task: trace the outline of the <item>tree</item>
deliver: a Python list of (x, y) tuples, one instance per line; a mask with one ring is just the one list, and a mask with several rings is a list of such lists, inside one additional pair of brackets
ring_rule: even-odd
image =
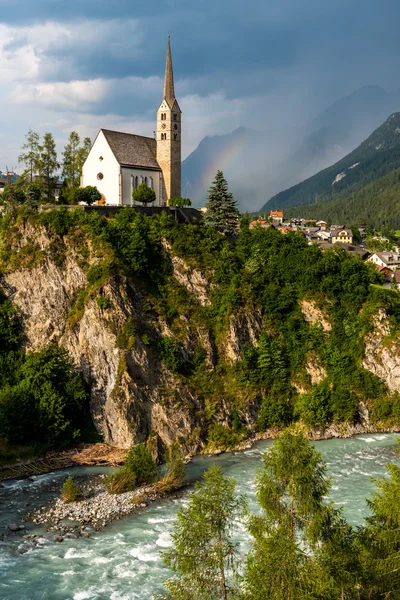
[(228, 184), (221, 171), (217, 171), (215, 179), (208, 192), (206, 205), (207, 211), (204, 218), (206, 225), (214, 228), (218, 231), (225, 234), (232, 235), (236, 234), (238, 229), (239, 213), (237, 206), (232, 193), (228, 189)]
[(132, 447), (128, 452), (125, 458), (124, 465), (124, 469), (125, 469), (134, 474), (136, 483), (139, 485), (152, 483), (156, 478), (158, 474), (158, 468), (156, 463), (152, 457), (151, 453), (145, 444), (140, 444)]
[(232, 533), (234, 519), (242, 516), (244, 508), (244, 499), (235, 497), (235, 484), (233, 479), (224, 477), (220, 466), (211, 466), (205, 474), (202, 481), (197, 483), (195, 492), (191, 494), (189, 504), (178, 512), (172, 535), (172, 547), (163, 554), (164, 563), (175, 572), (175, 576), (164, 583), (168, 593), (161, 598), (172, 600), (226, 600), (236, 598), (238, 557), (236, 553), (237, 545), (233, 540)]
[(4, 386), (0, 391), (0, 433), (13, 443), (39, 443), (51, 447), (64, 445), (78, 439), (87, 417), (88, 395), (80, 375), (75, 372), (66, 350), (55, 345), (50, 345), (41, 351), (28, 353), (24, 363), (15, 370), (12, 384)]
[(89, 206), (100, 200), (102, 196), (97, 187), (93, 186), (85, 186), (87, 187), (77, 189), (74, 194), (74, 198), (75, 202), (80, 203), (85, 203)]
[(66, 179), (68, 187), (71, 189), (75, 189), (79, 187), (80, 179), (80, 153), (79, 155), (80, 138), (77, 132), (72, 131), (69, 136), (68, 143), (65, 145), (63, 155), (63, 167), (62, 176)]
[(400, 467), (394, 463), (387, 466), (390, 478), (375, 480), (377, 490), (369, 504), (372, 514), (367, 520), (368, 524), (364, 532), (364, 536), (366, 552), (365, 560), (368, 571), (368, 589), (375, 592), (374, 598), (400, 598), (400, 506), (399, 502), (400, 492)]
[(28, 175), (30, 184), (32, 183), (34, 174), (37, 172), (40, 159), (40, 138), (39, 134), (34, 132), (30, 128), (26, 136), (26, 141), (22, 148), (22, 152), (18, 158), (19, 163), (23, 163), (27, 168)]
[(191, 200), (188, 198), (171, 198), (168, 203), (169, 206), (174, 207), (184, 207), (186, 206), (190, 207), (191, 205)]
[(264, 512), (263, 516), (252, 516), (249, 521), (249, 530), (253, 537), (253, 545), (246, 561), (246, 570), (244, 580), (248, 600), (291, 600), (315, 597), (311, 593), (318, 593), (320, 597), (328, 598), (326, 591), (329, 581), (313, 553), (321, 541), (322, 535), (331, 515), (329, 506), (324, 505), (323, 500), (329, 490), (330, 485), (326, 475), (326, 466), (321, 457), (302, 432), (286, 430), (276, 439), (272, 448), (263, 455), (263, 469), (258, 472), (256, 479), (257, 498)]
[(142, 203), (143, 205), (153, 203), (156, 199), (156, 195), (155, 191), (146, 185), (146, 183), (141, 183), (134, 191), (133, 189), (132, 195), (133, 201)]
[(90, 151), (92, 144), (91, 140), (89, 137), (85, 137), (87, 138), (84, 138), (83, 145), (78, 151), (77, 161), (78, 165), (78, 172), (79, 178), (82, 174), (82, 169), (85, 162)]
[(55, 142), (52, 133), (46, 133), (43, 139), (43, 143), (40, 147), (40, 156), (38, 164), (38, 169), (40, 181), (43, 187), (45, 195), (48, 201), (54, 200), (54, 192), (56, 177), (56, 173), (61, 166), (58, 162)]

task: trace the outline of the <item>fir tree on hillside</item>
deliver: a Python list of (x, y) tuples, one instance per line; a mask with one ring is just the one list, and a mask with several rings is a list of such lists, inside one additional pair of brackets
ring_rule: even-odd
[(220, 232), (230, 235), (237, 234), (239, 218), (239, 213), (236, 202), (231, 192), (229, 192), (228, 185), (222, 171), (218, 170), (215, 178), (208, 192), (206, 205), (207, 211), (205, 215), (205, 222), (207, 226), (215, 228)]

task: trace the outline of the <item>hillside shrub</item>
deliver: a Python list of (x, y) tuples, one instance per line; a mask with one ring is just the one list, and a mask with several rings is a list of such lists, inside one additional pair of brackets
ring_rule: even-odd
[(108, 493), (113, 494), (121, 494), (133, 490), (135, 486), (136, 482), (135, 475), (130, 470), (125, 468), (122, 468), (117, 471), (109, 474), (105, 478), (105, 486)]
[(71, 476), (63, 483), (61, 490), (61, 498), (65, 503), (69, 503), (77, 501), (81, 499), (82, 495), (81, 489)]
[(260, 431), (265, 431), (266, 429), (278, 427), (283, 427), (289, 424), (293, 418), (293, 410), (290, 401), (284, 396), (279, 396), (275, 397), (271, 396), (265, 396), (262, 401), (257, 422), (257, 429)]
[(125, 469), (134, 475), (137, 484), (139, 485), (152, 483), (156, 478), (158, 474), (158, 467), (146, 445), (142, 443), (131, 448), (126, 455), (124, 463), (124, 469)]
[(220, 449), (226, 450), (230, 449), (234, 447), (238, 444), (245, 439), (246, 435), (244, 432), (240, 432), (234, 431), (229, 427), (225, 425), (219, 423), (215, 423), (210, 426), (208, 432), (208, 441)]
[(302, 394), (297, 401), (295, 407), (295, 413), (306, 426), (313, 427), (324, 428), (331, 418), (331, 408), (330, 404), (331, 396), (328, 382), (324, 381), (314, 387), (310, 394)]

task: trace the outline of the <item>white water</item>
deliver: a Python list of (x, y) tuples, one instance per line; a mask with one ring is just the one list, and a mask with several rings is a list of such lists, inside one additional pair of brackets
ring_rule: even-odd
[[(89, 539), (64, 540), (60, 545), (42, 536), (42, 546), (20, 555), (17, 548), (23, 541), (21, 534), (7, 536), (0, 544), (0, 600), (150, 600), (154, 593), (162, 591), (162, 581), (169, 573), (163, 566), (159, 555), (170, 543), (169, 535), (178, 508), (187, 502), (187, 494), (179, 498), (165, 500), (151, 505), (146, 509), (112, 524)], [(346, 440), (332, 440), (317, 442), (316, 446), (323, 454), (332, 478), (332, 499), (343, 508), (346, 517), (352, 524), (361, 524), (368, 511), (365, 500), (374, 491), (370, 478), (384, 476), (386, 463), (398, 460), (393, 448), (397, 437), (389, 434), (360, 436)], [(6, 482), (6, 488), (0, 488), (0, 533), (4, 532), (6, 523), (23, 517), (26, 503), (36, 504), (44, 503), (53, 493), (45, 485), (56, 482), (56, 488), (66, 475), (65, 471), (34, 478), (30, 481)], [(227, 475), (236, 477), (238, 492), (248, 495), (250, 507), (256, 509), (253, 483), (255, 470), (260, 466), (260, 454), (271, 442), (260, 442), (253, 449), (240, 453), (226, 454), (211, 458), (197, 457), (188, 468), (188, 476), (197, 476), (212, 463), (220, 464)], [(237, 538), (245, 549), (247, 536), (244, 526), (238, 523)], [(77, 469), (67, 472), (99, 472), (102, 468), (92, 469)]]

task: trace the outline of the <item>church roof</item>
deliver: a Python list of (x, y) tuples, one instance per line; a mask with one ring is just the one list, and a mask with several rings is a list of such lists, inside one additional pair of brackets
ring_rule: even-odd
[(120, 165), (135, 167), (140, 167), (161, 170), (156, 158), (156, 139), (127, 133), (101, 129), (113, 153)]

